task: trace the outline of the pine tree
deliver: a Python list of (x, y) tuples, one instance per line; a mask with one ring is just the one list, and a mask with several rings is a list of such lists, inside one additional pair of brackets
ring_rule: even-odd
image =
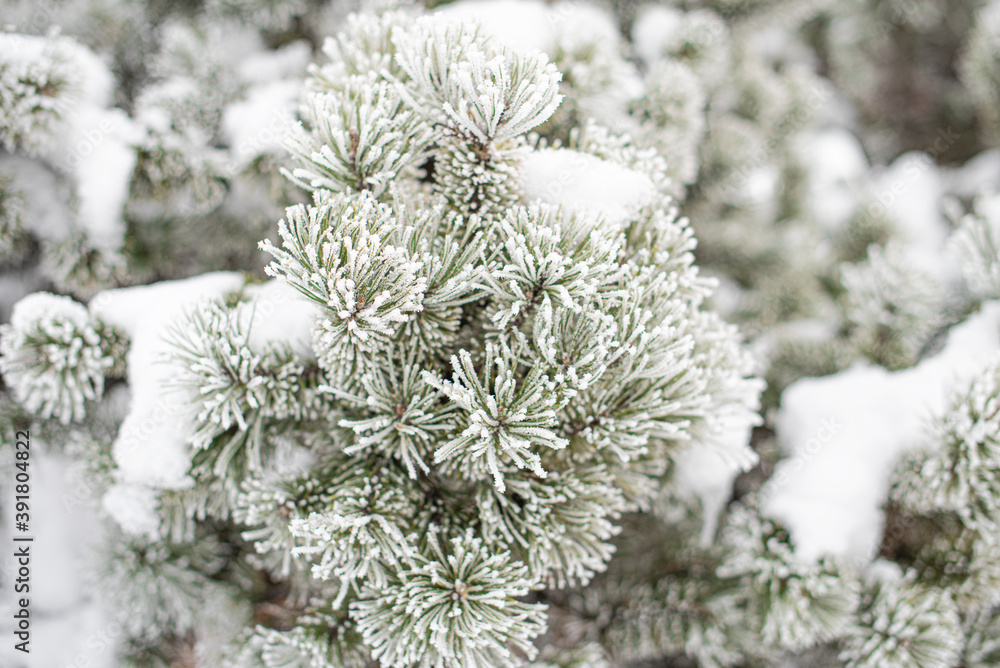
[[(87, 565), (86, 611), (121, 623), (110, 664), (140, 668), (519, 667), (529, 668), (989, 666), (1000, 656), (996, 459), (998, 270), (995, 154), (948, 167), (995, 143), (993, 6), (979, 3), (695, 0), (648, 6), (457, 0), (432, 9), (390, 3), (349, 15), (350, 3), (253, 0), (169, 3), (75, 0), (53, 12), (12, 1), (4, 19), (25, 34), (0, 34), (0, 328), (0, 429), (31, 432), (38, 459), (72, 459), (64, 502), (99, 519)], [(0, 447), (2, 469), (14, 471), (15, 451)]]
[[(701, 307), (710, 286), (695, 274), (686, 222), (676, 217), (661, 159), (598, 127), (572, 139), (573, 150), (547, 147), (524, 135), (549, 119), (560, 103), (560, 73), (544, 54), (502, 47), (470, 24), (400, 11), (356, 19), (325, 49), (330, 63), (311, 69), (303, 122), (288, 141), (298, 166), (285, 172), (312, 200), (289, 208), (278, 227), (278, 240), (260, 243), (272, 259), (265, 285), (224, 274), (150, 286), (178, 307), (155, 329), (136, 307), (146, 286), (98, 293), (90, 309), (66, 297), (57, 298), (62, 318), (24, 310), (42, 295), (21, 302), (4, 335), (4, 372), (30, 411), (81, 424), (86, 406), (100, 399), (105, 376), (122, 375), (123, 345), (129, 349), (127, 376), (137, 395), (111, 450), (117, 468), (102, 501), (125, 534), (110, 541), (125, 552), (107, 557), (128, 583), (121, 595), (149, 600), (128, 631), (128, 652), (139, 663), (199, 647), (186, 644), (211, 595), (233, 596), (245, 569), (292, 587), (283, 622), (253, 628), (234, 639), (233, 656), (255, 655), (267, 665), (312, 665), (371, 660), (387, 666), (523, 665), (537, 655), (535, 641), (547, 626), (541, 590), (585, 585), (608, 565), (623, 512), (646, 509), (661, 488), (671, 455), (683, 447), (709, 447), (721, 432), (754, 422), (756, 382), (733, 329)], [(138, 107), (165, 109), (171, 121), (154, 131), (192, 147), (217, 133), (224, 112), (217, 101), (237, 88), (215, 87), (225, 64), (190, 56), (204, 38), (180, 27), (168, 33), (157, 67), (171, 77), (181, 71), (204, 89), (182, 90), (165, 83), (145, 89)], [(527, 200), (521, 187), (521, 166), (543, 150), (660, 185), (618, 222), (586, 208)], [(141, 216), (147, 227), (170, 210), (198, 177), (161, 192), (164, 154), (138, 146), (134, 187), (157, 202)], [(130, 436), (161, 404), (175, 411), (179, 427), (152, 440), (188, 466), (169, 475), (143, 467), (134, 453), (150, 450)], [(241, 534), (247, 548), (208, 564), (184, 555), (222, 527)], [(300, 328), (278, 332), (264, 311), (278, 303), (303, 312)], [(191, 190), (196, 217), (218, 205)], [(144, 378), (158, 362), (171, 370)], [(208, 577), (225, 585), (198, 587)]]

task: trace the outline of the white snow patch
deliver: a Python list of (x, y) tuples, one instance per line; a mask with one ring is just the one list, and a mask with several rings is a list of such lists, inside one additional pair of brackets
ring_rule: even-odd
[(615, 44), (621, 42), (621, 36), (611, 15), (599, 7), (572, 2), (543, 3), (536, 0), (462, 0), (436, 8), (435, 13), (450, 20), (471, 21), (479, 23), (485, 34), (500, 44), (522, 51), (538, 50), (552, 55), (561, 42), (569, 40), (579, 43), (609, 42)]
[[(708, 546), (717, 530), (719, 517), (732, 495), (733, 483), (743, 468), (734, 458), (726, 456), (716, 448), (706, 447), (702, 442), (684, 448), (672, 456), (673, 474), (679, 494), (700, 499), (705, 520), (700, 537), (701, 545)], [(750, 440), (748, 431), (744, 445)]]
[(69, 59), (81, 70), (80, 79), (75, 82), (77, 93), (82, 106), (90, 106), (100, 108), (107, 108), (112, 104), (115, 85), (114, 77), (105, 61), (99, 56), (88, 48), (67, 37), (59, 38), (59, 47), (69, 55)]
[(948, 261), (944, 251), (951, 228), (942, 215), (940, 203), (944, 192), (941, 174), (929, 155), (917, 152), (911, 152), (901, 156), (882, 173), (873, 176), (871, 188), (873, 203), (866, 207), (870, 210), (881, 208), (894, 222), (908, 260), (915, 266), (942, 283), (955, 282), (958, 278), (958, 268)]
[(88, 240), (96, 248), (113, 251), (119, 249), (124, 241), (125, 227), (123, 211), (129, 196), (132, 175), (137, 160), (134, 145), (138, 137), (138, 127), (124, 112), (117, 109), (95, 110), (80, 113), (65, 145), (61, 163), (72, 171), (79, 201), (77, 222), (86, 232)]
[(157, 491), (150, 487), (139, 485), (117, 483), (109, 488), (102, 499), (102, 506), (124, 531), (133, 535), (155, 537), (158, 533), (160, 522), (158, 511), (159, 504)]
[(772, 164), (758, 166), (748, 174), (743, 184), (742, 193), (746, 198), (747, 204), (756, 210), (766, 219), (774, 219), (777, 214), (776, 206), (778, 191), (781, 184), (781, 176), (777, 168)]
[(803, 137), (799, 151), (809, 164), (810, 207), (817, 222), (828, 231), (840, 229), (848, 222), (858, 206), (869, 167), (867, 159), (857, 138), (844, 128), (830, 129)]
[(302, 77), (312, 60), (312, 53), (310, 45), (304, 40), (299, 40), (276, 50), (261, 50), (250, 54), (241, 60), (238, 67), (238, 72), (241, 78), (252, 84), (258, 84)]
[(118, 481), (159, 488), (178, 489), (189, 486), (192, 481), (187, 475), (190, 465), (188, 440), (194, 429), (191, 399), (169, 386), (177, 368), (166, 358), (170, 348), (163, 337), (165, 330), (187, 310), (202, 300), (220, 297), (243, 286), (242, 276), (232, 272), (218, 272), (183, 280), (106, 291), (96, 295), (89, 306), (96, 317), (125, 331), (131, 339), (127, 360), (129, 385), (132, 391), (131, 409), (121, 426), (113, 447), (113, 455), (118, 467)]
[[(445, 5), (435, 10), (436, 14), (455, 21), (472, 21), (481, 25), (485, 34), (493, 38), (499, 43), (521, 51), (537, 50), (550, 53), (555, 45), (554, 28), (554, 21), (559, 14), (556, 8), (551, 9), (541, 3), (530, 0), (469, 0)], [(569, 3), (559, 3), (558, 8)]]
[(610, 224), (622, 226), (643, 207), (653, 202), (657, 194), (656, 186), (646, 175), (584, 153), (566, 149), (544, 149), (527, 154), (523, 160), (520, 175), (526, 199), (561, 206), (584, 213), (590, 212), (600, 215)]
[[(82, 653), (85, 641), (107, 621), (86, 600), (86, 590), (82, 575), (88, 554), (86, 548), (99, 535), (100, 525), (88, 504), (68, 500), (71, 490), (69, 471), (72, 464), (68, 457), (44, 441), (44, 433), (31, 432), (31, 458), (32, 492), (30, 534), (33, 538), (31, 553), (31, 590), (26, 597), (30, 599), (31, 615), (30, 655), (14, 650), (14, 602), (26, 594), (14, 592), (9, 584), (19, 565), (12, 549), (0, 556), (0, 569), (6, 586), (0, 587), (0, 632), (7, 640), (0, 649), (0, 666), (43, 668), (73, 665), (74, 657)], [(13, 448), (7, 448), (0, 456), (3, 466), (0, 475), (0, 488), (13, 492)], [(5, 503), (0, 526), (0, 539), (7, 545), (21, 545), (11, 541), (15, 507)], [(114, 657), (111, 646), (106, 646), (104, 660), (94, 651), (88, 666), (110, 668)]]
[(901, 566), (897, 563), (884, 558), (880, 558), (873, 561), (865, 570), (863, 574), (864, 581), (869, 584), (883, 583), (892, 584), (897, 584), (903, 581), (904, 575)]
[(282, 140), (295, 123), (293, 114), (302, 91), (302, 83), (297, 80), (266, 83), (253, 87), (245, 100), (235, 102), (226, 107), (222, 120), (222, 135), (232, 150), (236, 165), (243, 165), (262, 154), (282, 151)]
[(945, 409), (948, 393), (956, 383), (966, 382), (982, 367), (984, 359), (1000, 350), (1000, 302), (987, 302), (981, 312), (951, 330), (942, 352), (912, 368), (896, 372), (860, 364), (830, 377), (801, 379), (785, 390), (776, 420), (778, 442), (789, 457), (781, 462), (760, 493), (763, 513), (781, 520), (789, 527), (799, 555), (806, 559), (816, 559), (825, 554), (839, 555), (865, 565), (876, 555), (884, 520), (881, 508), (887, 498), (890, 479), (897, 457), (922, 443), (924, 423), (930, 415)]
[(241, 311), (241, 323), (249, 327), (249, 346), (255, 351), (262, 352), (272, 343), (286, 343), (298, 357), (312, 360), (316, 357), (312, 347), (312, 339), (316, 318), (320, 311), (319, 305), (305, 298), (285, 283), (275, 279), (262, 284), (247, 286), (244, 292), (251, 300)]
[(993, 149), (979, 153), (957, 169), (943, 169), (942, 172), (946, 190), (950, 193), (961, 197), (970, 198), (984, 191), (995, 190), (1000, 182), (1000, 151)]
[(651, 64), (662, 58), (666, 47), (671, 43), (677, 33), (682, 28), (683, 13), (677, 9), (660, 5), (647, 5), (638, 12), (632, 30), (632, 39), (636, 55), (647, 64)]

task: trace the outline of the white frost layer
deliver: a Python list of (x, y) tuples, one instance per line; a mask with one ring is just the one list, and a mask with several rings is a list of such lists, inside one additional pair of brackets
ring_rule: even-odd
[(622, 226), (643, 207), (653, 202), (657, 194), (655, 185), (646, 175), (584, 153), (566, 149), (545, 149), (527, 154), (522, 163), (520, 178), (526, 199), (561, 206), (584, 213), (600, 214), (608, 223)]
[(926, 418), (945, 409), (948, 392), (958, 383), (966, 382), (982, 367), (984, 359), (1000, 350), (1000, 302), (987, 302), (981, 311), (950, 331), (944, 350), (913, 368), (895, 372), (859, 364), (846, 371), (827, 377), (801, 379), (785, 390), (776, 421), (777, 440), (789, 457), (777, 465), (775, 473), (760, 493), (763, 513), (781, 520), (789, 527), (799, 556), (813, 560), (825, 554), (840, 555), (864, 565), (874, 557), (880, 543), (884, 519), (881, 507), (886, 500), (893, 467), (901, 454), (922, 444)]
[(188, 279), (107, 291), (96, 295), (89, 306), (93, 314), (107, 323), (119, 327), (127, 333), (131, 341), (127, 359), (128, 380), (132, 393), (132, 405), (113, 445), (113, 455), (118, 466), (119, 481), (158, 488), (177, 489), (187, 487), (191, 481), (187, 474), (190, 464), (188, 439), (194, 430), (190, 399), (168, 385), (175, 372), (174, 365), (165, 359), (169, 348), (163, 337), (168, 326), (199, 301), (218, 297), (240, 288), (244, 281), (238, 273), (219, 272)]

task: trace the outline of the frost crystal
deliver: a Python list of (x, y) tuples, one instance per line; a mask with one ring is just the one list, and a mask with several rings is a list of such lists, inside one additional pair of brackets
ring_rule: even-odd
[(104, 390), (104, 380), (116, 363), (110, 352), (114, 334), (92, 318), (85, 307), (69, 298), (45, 293), (36, 293), (16, 304), (10, 323), (0, 327), (0, 370), (26, 408), (46, 418), (56, 417), (64, 424), (85, 418), (85, 403), (100, 398)]
[(470, 531), (451, 540), (450, 550), (445, 552), (435, 530), (428, 537), (429, 548), (426, 553), (418, 554), (413, 568), (402, 571), (397, 579), (372, 597), (364, 597), (352, 605), (352, 611), (357, 616), (359, 629), (372, 649), (372, 654), (386, 665), (393, 667), (445, 668), (453, 664), (471, 667), (496, 666), (506, 668), (518, 665), (512, 654), (512, 648), (532, 658), (536, 650), (529, 640), (540, 631), (544, 622), (543, 605), (518, 602), (515, 598), (526, 594), (531, 586), (526, 567), (509, 562), (508, 553), (493, 553)]

